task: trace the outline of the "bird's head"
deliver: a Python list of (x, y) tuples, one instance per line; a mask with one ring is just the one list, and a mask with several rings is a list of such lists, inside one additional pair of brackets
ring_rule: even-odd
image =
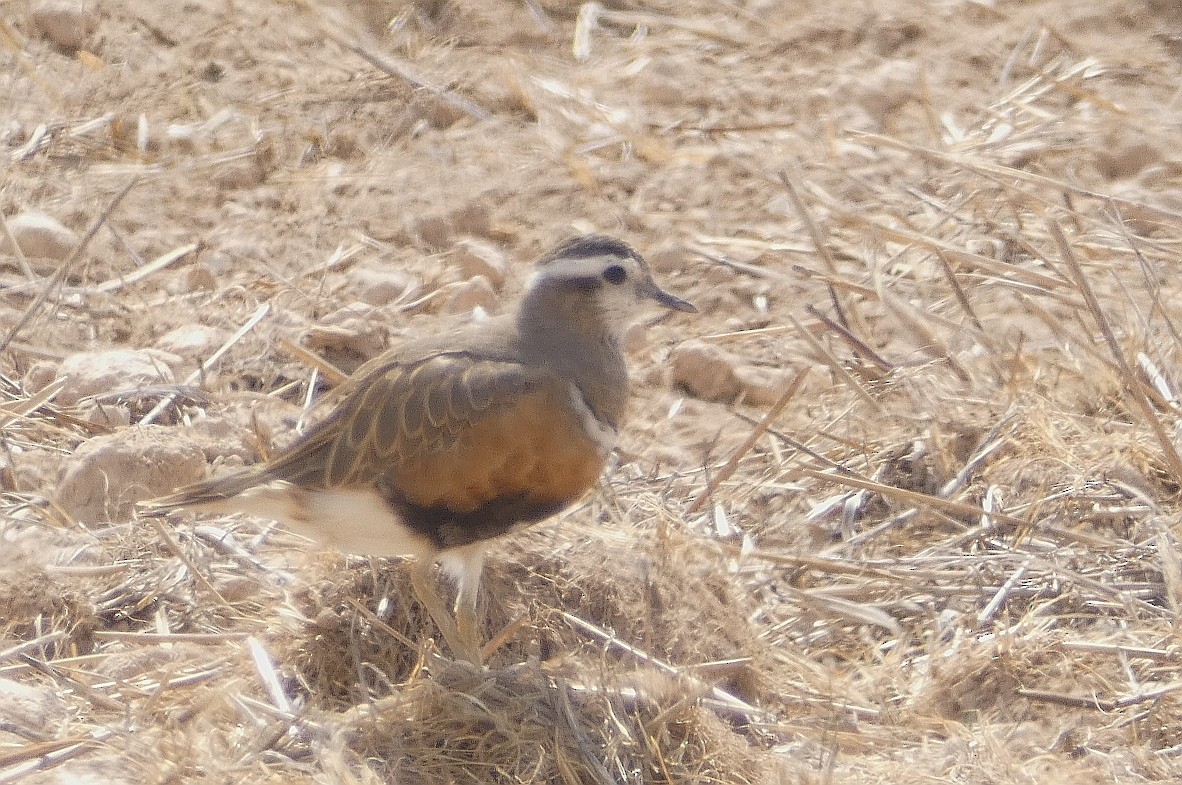
[(642, 256), (623, 241), (604, 235), (583, 235), (563, 242), (540, 259), (536, 270), (530, 279), (522, 305), (521, 318), (535, 325), (550, 325), (566, 321), (618, 338), (642, 313), (646, 305), (654, 303), (673, 310), (697, 312), (694, 305), (660, 288), (653, 278), (651, 271)]

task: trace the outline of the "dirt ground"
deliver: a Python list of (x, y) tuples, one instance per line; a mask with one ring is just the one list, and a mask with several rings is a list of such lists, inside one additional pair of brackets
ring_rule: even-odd
[[(1182, 781), (1182, 498), (1179, 300), (1182, 282), (1182, 6), (1176, 0), (863, 2), (705, 0), (568, 4), (559, 0), (62, 2), (0, 1), (0, 207), (25, 255), (0, 236), (0, 491), (0, 782), (1125, 783)], [(631, 420), (600, 487), (572, 511), (496, 544), (486, 569), (481, 615), (492, 652), (485, 672), (449, 660), (397, 563), (345, 559), (254, 519), (177, 516), (162, 524), (135, 518), (132, 504), (209, 472), (256, 461), (293, 436), (311, 401), (333, 384), (322, 358), (346, 372), (397, 341), (513, 304), (537, 256), (563, 237), (589, 230), (622, 236), (647, 256), (663, 286), (699, 305), (700, 314), (653, 315), (629, 338), (634, 385)]]

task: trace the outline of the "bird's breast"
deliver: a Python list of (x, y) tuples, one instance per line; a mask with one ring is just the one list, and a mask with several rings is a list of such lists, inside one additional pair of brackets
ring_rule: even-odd
[(573, 393), (556, 402), (551, 395), (540, 393), (525, 397), (508, 411), (493, 412), (462, 430), (445, 448), (395, 467), (387, 478), (391, 488), (411, 503), (428, 507), (442, 506), (460, 513), (469, 513), (492, 501), (508, 497), (523, 496), (541, 501), (574, 501), (596, 482), (607, 455), (609, 434)]

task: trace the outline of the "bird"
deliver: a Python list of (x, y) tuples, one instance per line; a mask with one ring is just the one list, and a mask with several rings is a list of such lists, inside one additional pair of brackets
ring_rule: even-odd
[[(578, 235), (559, 244), (539, 259), (514, 313), (404, 342), (360, 366), (340, 389), (335, 408), (294, 443), (268, 461), (174, 490), (173, 494), (139, 503), (142, 514), (159, 516), (177, 510), (248, 514), (272, 520), (340, 552), (372, 557), (411, 557), (411, 586), (455, 657), (481, 664), (476, 612), (480, 577), (488, 541), (555, 515), (578, 501), (598, 482), (626, 415), (630, 389), (623, 345), (624, 333), (650, 302), (674, 311), (697, 312), (695, 305), (660, 288), (644, 258), (626, 242), (604, 234)], [(456, 585), (455, 620), (432, 585), (435, 562)]]

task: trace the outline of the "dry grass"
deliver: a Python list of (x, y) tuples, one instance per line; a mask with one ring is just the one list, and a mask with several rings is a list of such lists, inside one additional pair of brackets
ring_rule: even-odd
[[(268, 29), (200, 5), (209, 32), (173, 47), (206, 70), (188, 105), (143, 76), (110, 83), (26, 36), (22, 3), (4, 55), (21, 140), (9, 139), (1, 211), (50, 206), (96, 234), (77, 260), (51, 268), (0, 256), (3, 355), (0, 557), (0, 782), (655, 782), (1141, 782), (1182, 780), (1182, 661), (1174, 632), (1182, 596), (1178, 301), (1182, 233), (1176, 62), (1146, 55), (1139, 28), (1089, 17), (1071, 35), (1005, 4), (933, 18), (905, 7), (865, 24), (814, 8), (773, 23), (704, 1), (676, 8), (599, 9), (504, 3), (502, 21), (477, 4), (405, 5), (392, 28), (286, 6)], [(62, 407), (27, 381), (80, 345), (151, 345), (163, 330), (194, 321), (226, 330), (225, 350), (181, 385), (138, 393), (128, 416), (195, 435), (209, 455), (251, 459), (317, 387), (311, 364), (278, 346), (324, 324), (349, 347), (432, 329), (458, 279), (448, 256), (455, 237), (476, 234), (522, 259), (569, 226), (615, 229), (681, 253), (659, 273), (704, 308), (701, 321), (650, 325), (648, 354), (639, 354), (635, 425), (602, 489), (559, 521), (504, 540), (491, 555), (482, 597), (490, 668), (479, 672), (441, 657), (399, 565), (317, 553), (263, 522), (222, 518), (155, 528), (137, 520), (77, 520), (53, 501), (55, 483), (77, 445), (107, 430), (86, 405)], [(690, 331), (791, 386), (783, 411), (684, 399), (663, 381), (664, 346)], [(416, 285), (388, 304), (360, 306), (350, 271), (371, 261), (412, 273)], [(103, 13), (106, 73), (114, 69), (117, 34), (159, 27), (149, 7)], [(1007, 46), (979, 49), (962, 16)], [(165, 44), (135, 40), (128, 51), (164, 58)], [(816, 70), (784, 65), (784, 50), (816, 58)], [(151, 144), (133, 142), (136, 113), (146, 116)], [(892, 76), (899, 63), (926, 63), (915, 78)], [(236, 61), (222, 39), (239, 42), (254, 62)], [(202, 264), (217, 285), (189, 287)], [(122, 186), (146, 173), (112, 210)]]

